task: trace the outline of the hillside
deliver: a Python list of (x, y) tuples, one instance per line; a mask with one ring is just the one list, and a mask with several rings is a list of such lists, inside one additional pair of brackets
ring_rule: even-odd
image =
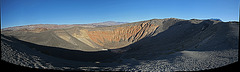
[[(62, 61), (69, 60), (69, 67), (73, 70), (80, 69), (93, 70), (96, 65), (98, 70), (112, 70), (131, 71), (132, 69), (137, 70), (150, 71), (165, 70), (169, 71), (198, 70), (202, 70), (214, 68), (219, 67), (239, 61), (238, 60), (239, 32), (239, 22), (223, 22), (215, 20), (201, 20), (195, 19), (187, 20), (172, 18), (167, 18), (165, 19), (154, 19), (143, 21), (123, 24), (117, 25), (112, 25), (101, 27), (72, 27), (68, 28), (48, 29), (38, 29), (38, 28), (31, 30), (11, 30), (13, 31), (6, 30), (2, 31), (1, 36), (1, 42), (4, 43), (0, 45), (6, 50), (6, 45), (10, 46), (16, 44), (20, 47), (25, 46), (22, 48), (31, 49), (37, 51), (41, 54), (54, 57), (55, 58), (51, 58), (40, 55), (36, 55), (39, 57), (51, 62), (51, 60), (56, 58), (60, 61), (53, 62), (53, 67), (48, 69), (54, 69), (56, 68), (63, 69), (64, 65), (56, 65)], [(4, 60), (9, 61), (6, 54), (3, 59)], [(13, 50), (18, 47), (13, 46)], [(84, 67), (89, 66), (89, 69)], [(96, 63), (94, 62), (100, 62), (100, 64)], [(153, 69), (146, 69), (151, 68)]]

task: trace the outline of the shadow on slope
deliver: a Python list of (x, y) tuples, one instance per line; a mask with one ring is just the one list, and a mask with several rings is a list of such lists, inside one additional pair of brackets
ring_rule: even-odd
[[(228, 23), (224, 23), (220, 22), (214, 25), (214, 21), (206, 20), (198, 24), (191, 23), (191, 21), (184, 21), (178, 22), (175, 24), (171, 26), (166, 30), (152, 37), (147, 37), (140, 40), (126, 47), (122, 48), (123, 49), (131, 48), (131, 49), (123, 53), (123, 58), (134, 58), (138, 60), (146, 60), (165, 59), (168, 55), (188, 49), (191, 49), (199, 51), (213, 51), (222, 50), (230, 48), (229, 44), (230, 45), (233, 39), (226, 41), (226, 40), (230, 38), (226, 36), (226, 33), (230, 31), (228, 28)], [(217, 46), (215, 48), (211, 47), (213, 46)], [(237, 42), (234, 42), (235, 46)], [(223, 45), (219, 45), (220, 42)], [(162, 57), (164, 58), (159, 58)]]

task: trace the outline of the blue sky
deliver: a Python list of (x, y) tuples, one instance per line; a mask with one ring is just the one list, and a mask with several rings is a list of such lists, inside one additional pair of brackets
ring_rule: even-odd
[(133, 22), (152, 19), (157, 18), (157, 19), (170, 18), (190, 19), (195, 18), (199, 19), (218, 18), (224, 21), (239, 21), (239, 8), (240, 0), (1, 0), (1, 28), (33, 24), (82, 24), (102, 22), (106, 21), (129, 22)]

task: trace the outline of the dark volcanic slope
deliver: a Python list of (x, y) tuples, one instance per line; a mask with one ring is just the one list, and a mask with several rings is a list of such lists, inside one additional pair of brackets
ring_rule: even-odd
[[(156, 19), (113, 26), (92, 28), (74, 27), (66, 29), (43, 30), (43, 31), (34, 30), (6, 31), (2, 31), (1, 40), (1, 47), (3, 55), (1, 59), (15, 64), (31, 67), (36, 67), (54, 69), (62, 69), (69, 68), (74, 70), (78, 69), (87, 70), (92, 70), (96, 69), (103, 70), (120, 70), (129, 71), (133, 70), (150, 71), (158, 71), (160, 70), (165, 71), (188, 70), (201, 70), (219, 67), (238, 61), (239, 23), (235, 22), (230, 23), (218, 21), (210, 20), (200, 20), (194, 19), (190, 20), (186, 20), (171, 18), (166, 19)], [(38, 61), (34, 59), (30, 59), (34, 56), (35, 56), (42, 60)], [(65, 65), (60, 63), (64, 61), (68, 63)], [(38, 52), (35, 54), (31, 52)], [(35, 60), (37, 63), (34, 63)], [(11, 59), (7, 58), (10, 57)]]

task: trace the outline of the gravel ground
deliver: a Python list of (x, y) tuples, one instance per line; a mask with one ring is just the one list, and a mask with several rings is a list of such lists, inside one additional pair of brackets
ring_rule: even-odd
[[(18, 65), (24, 66), (32, 68), (48, 69), (65, 70), (79, 70), (77, 69), (86, 70), (100, 70), (121, 71), (192, 71), (210, 69), (219, 67), (239, 61), (238, 60), (238, 49), (227, 49), (219, 51), (194, 51), (194, 49), (181, 51), (168, 55), (163, 55), (158, 57), (153, 60), (144, 60), (128, 59), (124, 59), (121, 64), (116, 62), (110, 63), (100, 63), (98, 68), (98, 64), (74, 61), (66, 60), (53, 57), (43, 54), (37, 51), (31, 49), (23, 45), (22, 45), (17, 41), (13, 41), (6, 39), (2, 39), (1, 42), (1, 47), (2, 55), (1, 59), (8, 62)], [(101, 64), (102, 65), (106, 65), (106, 67), (101, 67)], [(83, 65), (89, 65), (87, 66), (81, 66)], [(15, 45), (10, 45), (13, 44)]]

